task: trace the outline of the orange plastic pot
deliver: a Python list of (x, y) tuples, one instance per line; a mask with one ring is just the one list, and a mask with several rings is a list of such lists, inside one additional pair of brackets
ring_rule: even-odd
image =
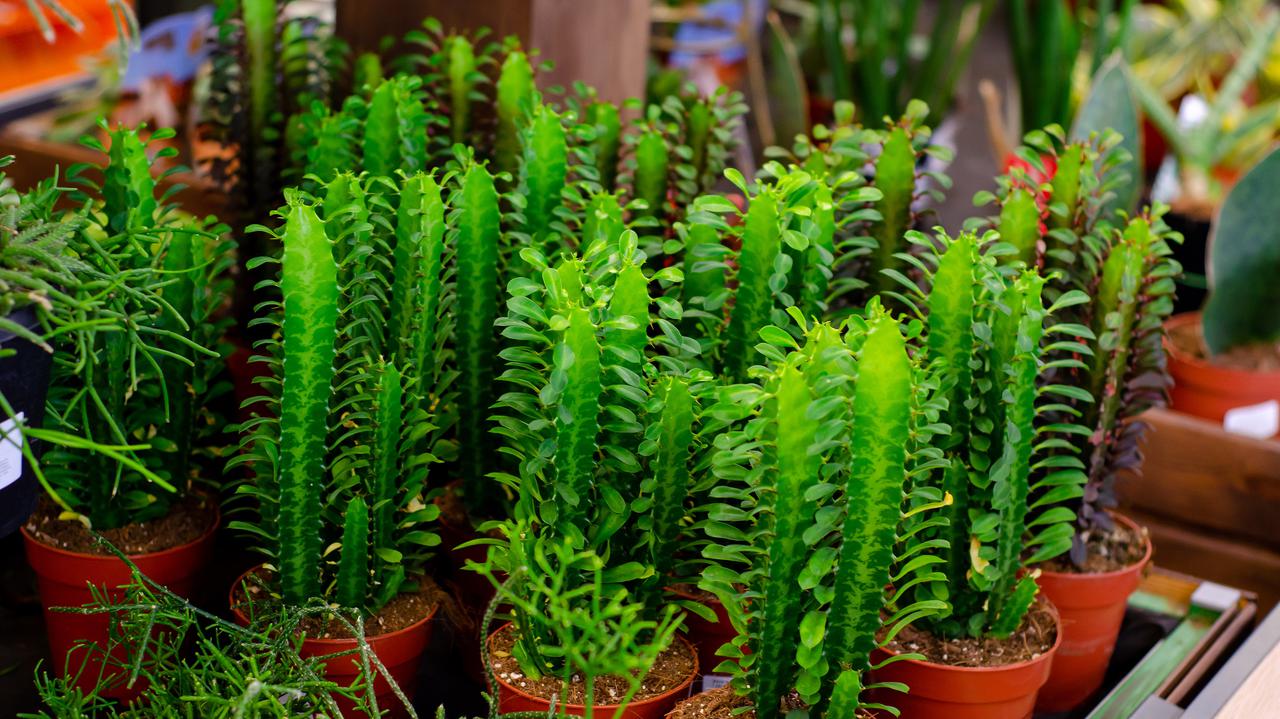
[[(1220, 423), (1231, 409), (1259, 404), (1271, 400), (1280, 401), (1280, 371), (1248, 371), (1221, 367), (1192, 356), (1178, 347), (1166, 338), (1168, 369), (1175, 383), (1170, 394), (1170, 406), (1174, 410)], [(1174, 316), (1165, 323), (1168, 331), (1200, 322), (1200, 313), (1187, 313)]]
[[(1122, 624), (1129, 596), (1137, 589), (1144, 569), (1152, 557), (1152, 544), (1147, 540), (1142, 560), (1126, 568), (1106, 573), (1083, 574), (1042, 571), (1037, 580), (1043, 595), (1057, 608), (1060, 618), (1060, 643), (1048, 682), (1041, 688), (1035, 710), (1042, 712), (1066, 712), (1082, 704), (1101, 686)], [(1126, 517), (1114, 513), (1115, 520), (1140, 534), (1140, 527)]]
[[(618, 714), (621, 705), (612, 704), (595, 704), (592, 708), (593, 717), (617, 719), (662, 719), (681, 700), (689, 696), (691, 685), (699, 673), (697, 660), (687, 678), (678, 686), (658, 696), (630, 703)], [(494, 678), (497, 684), (498, 713), (505, 714), (524, 712), (535, 712), (545, 715), (552, 709), (549, 700), (524, 692), (495, 674)], [(585, 716), (586, 706), (576, 704), (557, 704), (557, 710), (561, 715)], [(512, 625), (507, 624), (490, 634), (489, 639), (490, 652), (498, 634)], [(689, 642), (677, 635), (676, 640), (693, 649)]]
[[(901, 710), (901, 719), (1031, 719), (1037, 694), (1048, 679), (1055, 654), (1062, 641), (1061, 622), (1054, 613), (1058, 631), (1054, 645), (1045, 653), (1029, 661), (997, 667), (957, 667), (910, 659), (898, 660), (871, 673), (873, 682), (904, 682), (910, 689), (908, 693), (893, 692), (877, 693), (876, 700)], [(872, 655), (873, 664), (880, 664), (894, 653), (878, 648)]]
[[(79, 607), (94, 601), (90, 585), (100, 590), (111, 600), (123, 599), (121, 587), (130, 584), (132, 576), (128, 566), (117, 557), (85, 554), (56, 548), (40, 542), (24, 526), (21, 531), (27, 558), (37, 577), (37, 587), (42, 603), (55, 676), (74, 676), (76, 686), (85, 691), (99, 685), (106, 686), (101, 695), (124, 701), (132, 700), (144, 690), (144, 686), (125, 687), (123, 683), (127, 673), (120, 667), (129, 661), (128, 648), (122, 645), (113, 646), (105, 661), (101, 653), (88, 647), (88, 642), (107, 649), (111, 617), (107, 614), (73, 614), (53, 611), (53, 607)], [(215, 520), (205, 532), (193, 541), (167, 550), (128, 556), (145, 576), (184, 598), (191, 597), (197, 581), (212, 554), (214, 536), (220, 521), (215, 504)]]
[(697, 596), (674, 587), (670, 587), (666, 590), (682, 599), (699, 603), (708, 607), (715, 613), (716, 621), (712, 622), (690, 612), (686, 612), (684, 621), (686, 637), (695, 649), (700, 667), (706, 672), (712, 672), (726, 659), (717, 655), (717, 651), (724, 645), (733, 641), (737, 634), (729, 620), (727, 612), (722, 603), (716, 599)]
[[(432, 620), (438, 610), (434, 608), (429, 615), (409, 626), (391, 633), (367, 636), (367, 643), (407, 698), (412, 700), (415, 688), (415, 679), (422, 655), (429, 644), (432, 634)], [(341, 653), (345, 655), (323, 660), (325, 678), (343, 687), (350, 686), (361, 676), (362, 670), (358, 649), (358, 642), (354, 639), (307, 639), (303, 640), (298, 654), (304, 658), (320, 657)], [(404, 717), (408, 715), (391, 685), (382, 674), (378, 673), (374, 681), (374, 689), (379, 709), (388, 717)], [(233, 615), (240, 624), (248, 626), (250, 622), (238, 599), (238, 590), (259, 567), (243, 573), (232, 587), (229, 600)], [(366, 716), (357, 710), (354, 703), (344, 697), (336, 696), (335, 701), (344, 716), (355, 717)]]

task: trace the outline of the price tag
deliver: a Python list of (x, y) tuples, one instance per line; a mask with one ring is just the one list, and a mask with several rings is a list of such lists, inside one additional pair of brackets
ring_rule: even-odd
[(1232, 433), (1260, 439), (1268, 439), (1280, 432), (1280, 401), (1270, 400), (1259, 404), (1235, 408), (1227, 411), (1224, 416), (1223, 425), (1225, 430)]
[(731, 676), (722, 674), (704, 674), (702, 677), (702, 688), (703, 692), (728, 686), (731, 680)]
[(25, 418), (23, 413), (18, 413), (17, 416), (0, 423), (0, 490), (17, 481), (21, 475), (22, 469), (22, 445), (23, 441), (20, 425)]

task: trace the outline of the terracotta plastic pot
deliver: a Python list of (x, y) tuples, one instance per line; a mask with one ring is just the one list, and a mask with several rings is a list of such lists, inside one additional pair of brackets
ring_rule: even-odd
[[(1142, 560), (1126, 568), (1106, 573), (1083, 574), (1042, 571), (1038, 579), (1042, 594), (1059, 610), (1061, 639), (1048, 682), (1041, 688), (1035, 710), (1043, 712), (1064, 712), (1083, 704), (1101, 685), (1123, 621), (1128, 598), (1138, 588), (1142, 573), (1152, 556), (1152, 544), (1147, 540)], [(1113, 519), (1139, 533), (1141, 529), (1131, 520), (1117, 513)]]
[[(415, 688), (415, 679), (422, 657), (432, 637), (432, 620), (439, 609), (434, 607), (429, 615), (409, 626), (394, 632), (366, 637), (371, 650), (385, 667), (406, 697), (412, 701)], [(302, 642), (299, 653), (304, 658), (320, 657), (345, 652), (349, 654), (324, 660), (325, 678), (341, 686), (350, 686), (360, 677), (362, 670), (355, 639), (307, 639)], [(404, 717), (408, 715), (388, 681), (379, 672), (374, 681), (374, 689), (379, 709), (385, 712), (387, 717)], [(231, 612), (240, 624), (248, 626), (250, 622), (239, 601), (238, 590), (258, 568), (254, 568), (242, 575), (233, 585), (230, 595)], [(365, 716), (346, 698), (338, 696), (334, 698), (343, 715), (351, 717)]]
[(713, 673), (718, 665), (725, 661), (725, 657), (720, 657), (716, 653), (723, 645), (732, 641), (737, 634), (729, 620), (727, 612), (722, 603), (715, 599), (695, 595), (670, 586), (667, 591), (682, 599), (700, 603), (712, 609), (718, 621), (712, 622), (690, 612), (685, 615), (685, 636), (695, 649), (702, 672)]
[[(621, 714), (617, 715), (620, 705), (600, 704), (593, 705), (593, 716), (598, 718), (637, 719), (662, 719), (680, 701), (688, 696), (693, 682), (697, 678), (699, 670), (695, 659), (695, 664), (689, 676), (678, 686), (658, 696), (628, 704)], [(536, 712), (545, 715), (550, 711), (551, 706), (548, 700), (525, 692), (495, 675), (497, 685), (498, 713), (503, 714), (522, 712)], [(557, 709), (560, 713), (575, 716), (585, 716), (586, 706), (574, 704), (558, 704)], [(491, 652), (497, 635), (511, 625), (507, 624), (492, 633), (488, 639)], [(688, 641), (678, 636), (676, 640), (692, 648)]]
[[(1220, 367), (1192, 356), (1179, 348), (1172, 341), (1166, 340), (1168, 367), (1174, 381), (1170, 406), (1174, 410), (1220, 423), (1228, 410), (1264, 403), (1269, 400), (1280, 400), (1280, 371), (1261, 372), (1247, 371)], [(1174, 316), (1165, 323), (1168, 331), (1200, 322), (1200, 313), (1187, 313)]]
[[(110, 618), (107, 614), (73, 614), (51, 611), (55, 607), (78, 607), (94, 601), (89, 585), (99, 588), (111, 599), (123, 598), (120, 587), (130, 584), (131, 574), (126, 564), (117, 557), (92, 555), (55, 548), (39, 541), (23, 526), (22, 531), (27, 559), (37, 576), (37, 585), (44, 611), (45, 623), (52, 659), (52, 668), (56, 676), (77, 675), (76, 686), (87, 691), (99, 683), (100, 674), (109, 681), (115, 676), (122, 685), (126, 673), (122, 670), (107, 669), (98, 651), (90, 652), (85, 643), (90, 642), (104, 648), (108, 646)], [(191, 542), (164, 551), (128, 556), (143, 574), (182, 597), (190, 597), (202, 572), (210, 559), (220, 515), (215, 514), (215, 521), (203, 534)], [(130, 690), (121, 685), (101, 691), (103, 696), (127, 701), (139, 695), (145, 687), (136, 685)], [(109, 665), (125, 664), (128, 660), (127, 647), (117, 646), (111, 651)]]
[[(906, 693), (894, 692), (880, 695), (875, 698), (899, 709), (902, 719), (1030, 719), (1035, 706), (1037, 693), (1048, 679), (1055, 654), (1062, 641), (1061, 623), (1055, 614), (1057, 636), (1054, 645), (1045, 653), (1029, 661), (997, 667), (957, 667), (916, 660), (898, 660), (872, 673), (871, 682), (903, 682), (911, 689)], [(872, 655), (873, 664), (882, 662), (893, 654), (878, 648)]]

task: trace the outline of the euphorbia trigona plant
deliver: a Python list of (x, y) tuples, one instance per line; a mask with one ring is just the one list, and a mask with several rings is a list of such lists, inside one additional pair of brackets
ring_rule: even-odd
[(1036, 418), (1061, 406), (1053, 397), (1078, 398), (1079, 389), (1040, 381), (1047, 371), (1081, 366), (1078, 359), (1049, 360), (1052, 353), (1079, 347), (1079, 328), (1070, 324), (1046, 325), (1048, 318), (1063, 307), (1088, 299), (1078, 292), (1066, 293), (1047, 310), (1042, 299), (1044, 280), (1033, 270), (1022, 270), (1009, 280), (1002, 277), (988, 251), (993, 238), (964, 233), (954, 240), (940, 233), (937, 244), (917, 233), (912, 239), (924, 248), (928, 293), (911, 287), (907, 296), (925, 310), (927, 325), (922, 348), (928, 361), (940, 368), (940, 396), (947, 401), (943, 420), (951, 432), (939, 439), (950, 465), (924, 479), (951, 496), (946, 525), (937, 529), (936, 537), (946, 540), (944, 571), (948, 582), (931, 584), (922, 594), (950, 601), (952, 612), (929, 623), (932, 630), (944, 636), (1007, 637), (1020, 628), (1037, 592), (1033, 574), (1022, 571), (1037, 562), (1059, 556), (1070, 548), (1074, 512), (1053, 503), (1082, 495), (1085, 480), (1084, 465), (1072, 451), (1054, 451), (1072, 446), (1066, 439), (1081, 429), (1068, 421), (1043, 425)]
[(432, 176), (419, 174), (401, 180), (397, 212), (371, 222), (370, 213), (388, 212), (376, 203), (369, 207), (366, 178), (345, 174), (326, 184), (323, 204), (297, 192), (290, 192), (277, 236), (283, 246), (278, 284), (281, 302), (267, 306), (264, 321), (280, 329), (260, 345), (275, 376), (264, 384), (263, 413), (243, 426), (242, 455), (231, 464), (248, 463), (252, 479), (239, 487), (256, 518), (232, 523), (252, 538), (273, 566), (272, 585), (285, 603), (299, 605), (318, 599), (374, 612), (419, 578), (429, 549), (440, 541), (431, 528), (440, 510), (429, 500), (425, 487), (442, 418), (436, 411), (442, 388), (436, 369), (439, 346), (447, 330), (439, 289), (444, 273), (444, 209), (439, 186)]
[(675, 327), (681, 316), (678, 303), (657, 301), (658, 313), (652, 313), (649, 289), (679, 280), (678, 268), (648, 274), (635, 232), (626, 231), (611, 242), (598, 238), (583, 259), (568, 257), (552, 268), (534, 249), (523, 250), (524, 260), (538, 270), (538, 279), (518, 279), (511, 284), (507, 315), (498, 324), (511, 344), (500, 353), (507, 366), (500, 379), (512, 387), (495, 405), (502, 450), (516, 460), (518, 474), (495, 474), (517, 499), (512, 520), (485, 525), (503, 534), (491, 551), (490, 564), (513, 578), (506, 591), (521, 598), (513, 618), (519, 664), (531, 677), (578, 672), (562, 636), (563, 618), (528, 604), (551, 575), (545, 566), (530, 563), (531, 552), (550, 552), (560, 545), (593, 558), (584, 565), (576, 560), (561, 581), (561, 591), (573, 596), (595, 583), (603, 583), (606, 597), (623, 590), (640, 606), (640, 616), (665, 626), (674, 608), (663, 591), (680, 565), (675, 548), (687, 515), (693, 467), (709, 421), (700, 410), (702, 395), (714, 385), (708, 373), (687, 370), (689, 346)]
[(761, 718), (785, 715), (792, 694), (805, 706), (829, 716), (855, 716), (859, 708), (882, 708), (861, 696), (868, 686), (872, 650), (893, 639), (907, 623), (944, 612), (947, 603), (929, 596), (927, 588), (944, 577), (933, 568), (943, 560), (930, 553), (944, 544), (923, 535), (938, 522), (929, 516), (946, 502), (943, 492), (928, 486), (913, 488), (909, 478), (941, 463), (941, 453), (931, 445), (940, 427), (933, 376), (910, 359), (905, 335), (919, 332), (919, 323), (904, 328), (873, 300), (865, 319), (855, 316), (841, 329), (826, 324), (802, 325), (804, 345), (772, 325), (760, 331), (769, 365), (757, 373), (762, 385), (746, 385), (734, 395), (749, 421), (717, 439), (716, 473), (722, 478), (700, 528), (716, 540), (703, 551), (710, 564), (698, 586), (717, 595), (726, 606), (738, 637), (719, 651), (729, 659), (717, 669), (733, 674), (733, 688)]

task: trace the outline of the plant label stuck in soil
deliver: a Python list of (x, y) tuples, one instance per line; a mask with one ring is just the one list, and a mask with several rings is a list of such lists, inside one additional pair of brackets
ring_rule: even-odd
[(0, 424), (0, 489), (7, 487), (18, 480), (22, 472), (22, 432), (20, 426), (25, 418), (22, 412)]

